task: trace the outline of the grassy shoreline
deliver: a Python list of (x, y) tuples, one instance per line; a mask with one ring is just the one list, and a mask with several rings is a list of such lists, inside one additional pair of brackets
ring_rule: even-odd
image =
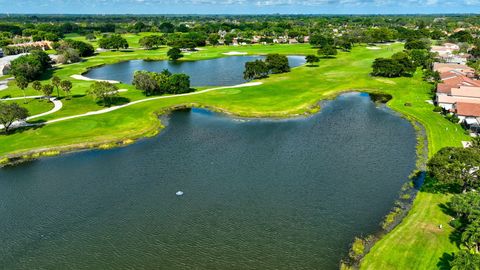
[[(428, 150), (429, 157), (444, 146), (460, 146), (462, 140), (468, 140), (461, 127), (449, 122), (440, 115), (433, 112), (433, 105), (426, 103), (431, 97), (431, 85), (422, 81), (421, 72), (417, 72), (412, 78), (374, 78), (369, 75), (372, 61), (378, 57), (385, 57), (403, 49), (403, 44), (394, 44), (389, 46), (381, 46), (379, 50), (370, 50), (363, 46), (357, 46), (349, 53), (340, 52), (336, 59), (322, 59), (318, 67), (299, 67), (286, 74), (273, 75), (263, 81), (262, 85), (252, 87), (224, 89), (194, 96), (151, 101), (133, 105), (110, 113), (50, 124), (36, 129), (29, 129), (6, 136), (0, 136), (0, 163), (8, 157), (19, 156), (31, 156), (54, 155), (71, 146), (106, 148), (122, 145), (143, 137), (156, 134), (161, 128), (161, 123), (158, 119), (158, 114), (181, 104), (206, 108), (241, 117), (253, 117), (282, 118), (315, 113), (319, 110), (317, 102), (334, 98), (344, 92), (353, 91), (390, 94), (392, 98), (386, 105), (407, 118), (412, 118), (424, 127), (429, 145)], [(437, 207), (432, 207), (431, 203), (442, 203), (448, 195), (435, 195), (419, 192), (412, 209), (402, 223), (378, 242), (367, 255), (362, 263), (362, 269), (413, 269), (419, 264), (428, 269), (435, 268), (441, 253), (454, 249), (448, 242), (448, 235), (441, 234), (432, 236), (422, 229), (426, 224), (433, 228), (440, 218), (443, 222), (448, 217)], [(61, 117), (102, 109), (84, 94), (91, 82), (74, 80), (69, 77), (97, 65), (114, 63), (120, 60), (147, 59), (165, 60), (166, 48), (153, 51), (113, 52), (102, 53), (77, 64), (60, 66), (45, 77), (46, 81), (52, 74), (74, 81), (72, 92), (75, 97), (70, 101), (66, 101), (61, 111), (37, 120), (47, 121)], [(199, 60), (226, 57), (223, 53), (234, 50), (247, 52), (251, 55), (275, 52), (286, 54), (309, 54), (315, 51), (306, 44), (302, 45), (226, 47), (210, 47), (185, 57), (186, 60)], [(143, 94), (130, 85), (120, 83), (119, 88), (129, 89), (121, 96), (133, 101), (144, 98)], [(15, 85), (0, 93), (15, 96), (24, 95)], [(412, 258), (411, 250), (418, 252), (421, 248), (428, 260)], [(402, 241), (408, 235), (409, 241)], [(406, 255), (396, 250), (404, 250)], [(417, 213), (428, 213), (421, 216)]]

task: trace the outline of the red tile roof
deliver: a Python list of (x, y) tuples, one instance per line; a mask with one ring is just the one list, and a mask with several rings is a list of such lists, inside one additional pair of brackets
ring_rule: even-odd
[(463, 116), (467, 116), (480, 117), (480, 104), (470, 103), (457, 102), (455, 106), (457, 115)]
[(458, 75), (454, 77), (448, 77), (443, 80), (443, 82), (438, 84), (437, 87), (437, 92), (441, 93), (450, 94), (452, 88), (458, 88), (461, 86), (465, 86), (480, 87), (480, 81), (472, 79), (462, 75)]

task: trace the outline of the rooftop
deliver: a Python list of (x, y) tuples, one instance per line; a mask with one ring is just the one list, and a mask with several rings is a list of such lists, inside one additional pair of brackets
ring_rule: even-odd
[(455, 106), (457, 115), (463, 116), (467, 116), (480, 117), (480, 106), (479, 104), (471, 103), (458, 102)]

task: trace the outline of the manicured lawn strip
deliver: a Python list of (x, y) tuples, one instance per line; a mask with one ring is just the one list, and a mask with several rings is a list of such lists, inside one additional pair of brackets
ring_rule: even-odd
[(27, 99), (27, 103), (25, 104), (23, 99), (20, 100), (4, 101), (6, 103), (16, 103), (23, 107), (27, 108), (31, 116), (35, 115), (49, 111), (54, 107), (53, 103), (43, 99)]
[[(120, 35), (125, 38), (129, 44), (129, 48), (135, 49), (140, 48), (139, 41), (142, 37), (152, 35), (162, 35), (162, 33), (145, 32), (142, 32), (137, 34), (129, 33)], [(78, 40), (92, 44), (94, 48), (98, 48), (98, 42), (97, 42), (101, 37), (102, 36), (97, 36), (95, 40), (90, 41), (85, 38), (85, 36), (80, 35), (76, 33), (72, 33), (74, 34), (69, 34), (65, 35), (65, 38), (68, 39)]]
[[(444, 269), (439, 267), (440, 259), (445, 253), (450, 254), (458, 249), (454, 243), (450, 241), (449, 237), (453, 230), (448, 224), (451, 218), (443, 212), (440, 206), (448, 201), (450, 196), (442, 194), (435, 194), (420, 192), (415, 200), (412, 208), (403, 222), (376, 244), (362, 262), (361, 269), (373, 269), (371, 270), (383, 269)], [(443, 229), (438, 228), (441, 223), (443, 225)]]
[[(57, 123), (7, 136), (0, 136), (0, 157), (7, 154), (24, 152), (35, 149), (123, 140), (130, 138), (138, 138), (157, 130), (160, 124), (154, 113), (162, 109), (181, 104), (192, 104), (215, 108), (242, 116), (259, 117), (285, 117), (315, 111), (317, 102), (324, 99), (333, 98), (341, 92), (354, 90), (372, 92), (385, 92), (394, 96), (387, 106), (401, 113), (414, 118), (425, 126), (429, 142), (429, 150), (430, 156), (444, 146), (460, 146), (462, 140), (468, 140), (460, 126), (449, 122), (440, 115), (433, 112), (433, 105), (426, 103), (431, 97), (431, 86), (421, 80), (421, 71), (412, 78), (397, 78), (393, 79), (373, 78), (369, 75), (372, 61), (377, 57), (388, 56), (402, 49), (402, 44), (395, 44), (391, 46), (382, 46), (381, 50), (369, 50), (364, 47), (355, 47), (351, 53), (340, 53), (336, 59), (322, 59), (318, 67), (299, 67), (286, 74), (274, 75), (263, 81), (263, 85), (248, 88), (226, 89), (185, 97), (180, 97), (151, 101), (135, 105), (102, 115), (92, 116)], [(364, 260), (363, 267), (370, 269), (415, 269), (420, 263), (427, 269), (435, 268), (441, 254), (446, 251), (451, 251), (454, 246), (449, 242), (447, 233), (433, 234), (423, 228), (431, 228), (445, 223), (450, 218), (439, 209), (438, 203), (445, 201), (447, 196), (420, 193), (410, 214), (392, 233), (398, 237), (388, 235), (378, 243)], [(165, 59), (166, 47), (152, 51), (136, 50), (132, 52), (107, 52), (88, 59), (84, 62), (61, 67), (53, 72), (64, 79), (74, 74), (80, 74), (93, 66), (131, 59)], [(274, 46), (210, 47), (185, 57), (189, 60), (222, 57), (222, 53), (230, 51), (246, 51), (252, 54), (264, 54), (274, 52), (289, 54), (308, 54), (315, 51), (307, 45), (276, 45)], [(91, 83), (74, 80), (73, 94), (79, 96), (67, 102), (60, 112), (47, 116), (45, 120), (97, 110), (103, 108), (93, 102), (90, 97), (83, 96)], [(130, 91), (120, 94), (132, 100), (145, 99), (140, 92), (127, 85), (119, 86)], [(417, 259), (410, 256), (397, 256), (397, 250), (411, 250), (413, 255), (416, 250)], [(20, 90), (13, 88), (5, 91), (12, 95), (22, 95)], [(377, 258), (392, 258), (387, 265)], [(402, 240), (407, 236), (412, 238), (407, 241)], [(422, 256), (417, 255), (421, 249)], [(431, 259), (425, 261), (422, 257)]]

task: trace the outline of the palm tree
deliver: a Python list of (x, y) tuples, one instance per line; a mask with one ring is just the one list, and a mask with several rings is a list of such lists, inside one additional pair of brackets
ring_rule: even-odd
[(59, 85), (60, 87), (61, 80), (58, 76), (54, 76), (52, 79), (52, 85), (56, 88), (57, 92), (57, 99), (60, 98), (59, 89)]
[(15, 81), (18, 87), (23, 91), (24, 97), (24, 104), (26, 104), (27, 103), (26, 98), (26, 94), (25, 90), (28, 86), (29, 82), (28, 81), (25, 77), (21, 76), (17, 76), (15, 79)]
[(71, 81), (66, 80), (62, 80), (64, 81), (61, 81), (60, 86), (65, 93), (67, 94), (68, 99), (70, 99), (70, 93), (72, 86), (72, 85)]

